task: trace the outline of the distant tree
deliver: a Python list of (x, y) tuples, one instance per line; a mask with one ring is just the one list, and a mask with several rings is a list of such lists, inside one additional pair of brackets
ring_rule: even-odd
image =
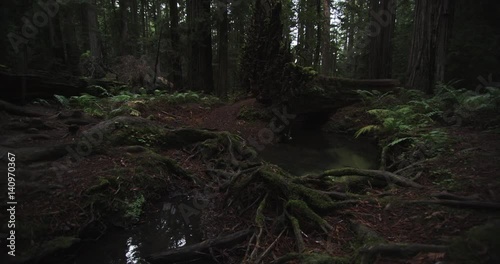
[(170, 37), (171, 49), (169, 54), (169, 58), (172, 63), (172, 69), (169, 78), (173, 83), (177, 90), (182, 88), (182, 73), (181, 56), (180, 43), (179, 20), (179, 12), (177, 4), (177, 0), (169, 0), (170, 22)]
[(332, 71), (332, 60), (333, 56), (330, 41), (331, 43), (330, 24), (330, 0), (321, 0), (323, 13), (322, 14), (322, 31), (321, 56), (322, 58), (321, 73), (326, 76), (329, 76)]
[(371, 19), (369, 33), (370, 42), (368, 46), (367, 66), (367, 78), (376, 79), (391, 78), (392, 74), (392, 40), (394, 33), (396, 14), (396, 0), (370, 0), (370, 12), (369, 14)]
[(217, 19), (218, 47), (218, 72), (217, 85), (215, 91), (217, 96), (226, 100), (228, 92), (228, 45), (229, 37), (228, 29), (229, 31), (228, 8), (228, 4), (227, 0), (219, 0), (217, 8), (219, 15)]
[(188, 29), (189, 52), (188, 81), (188, 89), (195, 90), (202, 90), (208, 93), (214, 92), (212, 61), (212, 36), (211, 31), (210, 0), (187, 0), (186, 4)]
[(412, 42), (410, 50), (408, 69), (407, 75), (408, 75), (407, 87), (421, 90), (429, 94), (433, 93), (435, 82), (444, 82), (444, 75), (446, 63), (447, 48), (450, 37), (451, 29), (454, 17), (455, 0), (416, 0)]

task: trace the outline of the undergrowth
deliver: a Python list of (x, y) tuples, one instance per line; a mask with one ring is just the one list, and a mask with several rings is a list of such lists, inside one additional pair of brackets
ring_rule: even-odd
[(206, 106), (214, 105), (220, 102), (218, 98), (214, 96), (201, 94), (193, 91), (166, 93), (165, 91), (155, 90), (150, 94), (143, 88), (139, 89), (139, 93), (134, 93), (118, 88), (113, 92), (109, 93), (101, 87), (99, 88), (93, 87), (93, 91), (99, 91), (99, 95), (94, 95), (85, 93), (79, 96), (73, 96), (69, 98), (61, 95), (55, 95), (57, 102), (64, 107), (82, 108), (87, 114), (98, 117), (109, 118), (121, 115), (140, 116), (147, 105), (157, 104), (166, 105), (173, 105), (191, 103), (197, 103)]
[[(450, 84), (437, 84), (435, 96), (430, 97), (418, 90), (401, 89), (398, 93), (386, 93), (363, 91), (358, 91), (366, 105), (374, 109), (366, 111), (375, 117), (378, 122), (364, 126), (355, 133), (355, 138), (365, 134), (372, 133), (379, 137), (383, 149), (382, 158), (392, 159), (392, 166), (406, 160), (403, 164), (408, 164), (408, 160), (414, 162), (418, 159), (434, 157), (438, 155), (449, 151), (452, 142), (444, 127), (466, 125), (483, 128), (498, 128), (500, 124), (498, 113), (500, 102), (500, 88), (486, 87), (480, 93), (465, 89), (456, 89)], [(385, 168), (384, 163), (380, 166)]]

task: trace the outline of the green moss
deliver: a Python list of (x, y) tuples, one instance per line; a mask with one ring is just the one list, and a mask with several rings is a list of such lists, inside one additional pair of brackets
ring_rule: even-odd
[(256, 224), (261, 228), (263, 228), (265, 224), (265, 217), (263, 213), (263, 211), (266, 205), (267, 195), (266, 195), (259, 205), (259, 207), (257, 208), (255, 220)]
[(336, 206), (332, 199), (327, 195), (323, 193), (319, 192), (315, 190), (299, 184), (294, 184), (290, 183), (290, 188), (292, 192), (304, 200), (311, 208), (322, 211), (328, 211), (336, 208)]
[(109, 179), (103, 177), (99, 177), (99, 182), (86, 190), (86, 194), (91, 194), (100, 192), (104, 190), (110, 186), (111, 185), (111, 181), (110, 183)]
[(240, 110), (238, 114), (238, 119), (239, 119), (247, 121), (254, 121), (258, 120), (267, 121), (271, 119), (271, 115), (266, 111), (261, 109), (255, 109), (248, 106), (243, 106)]
[(141, 194), (140, 194), (136, 197), (130, 203), (127, 199), (126, 203), (125, 201), (126, 205), (124, 212), (124, 217), (132, 220), (133, 221), (137, 221), (139, 218), (142, 212), (142, 208), (145, 203), (145, 199), (143, 195)]
[(320, 216), (313, 211), (304, 201), (298, 200), (291, 200), (287, 202), (286, 208), (291, 209), (294, 215), (299, 216), (306, 219), (311, 221), (319, 226), (326, 232), (327, 232), (327, 228), (329, 228), (330, 227), (328, 223)]

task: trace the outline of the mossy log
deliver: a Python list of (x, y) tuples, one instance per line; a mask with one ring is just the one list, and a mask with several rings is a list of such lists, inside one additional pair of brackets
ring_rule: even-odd
[(370, 91), (375, 90), (382, 92), (388, 92), (393, 90), (400, 85), (399, 81), (394, 79), (383, 79), (361, 80), (316, 76), (308, 85), (308, 87), (289, 99), (288, 104), (290, 113), (299, 114), (325, 112), (335, 112), (336, 110), (361, 101), (362, 97), (356, 90), (366, 90)]
[[(0, 98), (12, 102), (21, 102), (38, 98), (53, 98), (54, 94), (69, 96), (79, 95), (87, 90), (85, 89), (91, 85), (98, 85), (104, 87), (121, 86), (126, 84), (112, 80), (104, 79), (90, 79), (67, 75), (55, 75), (52, 73), (40, 71), (36, 73), (17, 74), (7, 69), (0, 68), (0, 81), (4, 87), (11, 87), (10, 89), (6, 89), (0, 94)], [(25, 85), (25, 91), (22, 90), (23, 82)]]

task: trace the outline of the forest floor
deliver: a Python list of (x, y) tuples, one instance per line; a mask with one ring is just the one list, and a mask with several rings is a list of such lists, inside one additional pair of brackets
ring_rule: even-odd
[[(313, 229), (303, 235), (306, 253), (326, 253), (333, 256), (349, 256), (355, 254), (357, 239), (349, 223), (355, 221), (373, 230), (389, 243), (435, 244), (439, 245), (452, 243), (454, 238), (463, 235), (468, 230), (500, 216), (497, 209), (484, 209), (444, 206), (436, 204), (413, 204), (400, 202), (414, 200), (437, 200), (433, 195), (445, 192), (475, 201), (500, 202), (500, 138), (497, 133), (468, 127), (444, 127), (451, 139), (450, 152), (424, 163), (416, 181), (425, 188), (387, 188), (367, 187), (361, 192), (371, 193), (375, 200), (358, 203), (326, 216), (325, 220), (334, 228), (326, 233)], [(51, 239), (63, 236), (80, 237), (99, 217), (95, 200), (89, 203), (90, 191), (103, 187), (112, 194), (127, 192), (138, 193), (144, 185), (124, 185), (103, 184), (103, 180), (120, 169), (128, 171), (137, 169), (137, 158), (132, 157), (134, 152), (132, 148), (121, 147), (73, 158), (72, 162), (63, 163), (64, 173), (58, 174), (51, 170), (54, 161), (62, 160), (67, 145), (78, 143), (83, 133), (102, 121), (75, 110), (36, 106), (28, 106), (23, 109), (42, 115), (35, 118), (0, 111), (0, 148), (3, 162), (7, 151), (15, 154), (19, 162), (16, 166), (16, 199), (18, 203), (16, 214), (18, 239), (17, 250), (24, 253)], [(231, 132), (245, 139), (256, 137), (261, 129), (268, 127), (268, 122), (261, 120), (244, 120), (238, 117), (242, 108), (258, 110), (262, 108), (254, 99), (246, 99), (229, 105), (221, 105), (209, 107), (194, 103), (171, 106), (165, 105), (143, 110), (142, 116), (154, 116), (154, 120), (169, 128), (189, 127)], [(219, 208), (223, 198), (221, 194), (215, 198), (216, 202), (203, 211), (203, 225), (206, 236), (212, 238), (219, 234), (235, 232), (235, 226), (244, 227), (254, 226), (254, 216), (250, 212), (241, 214), (234, 208)], [(346, 125), (353, 131), (372, 122), (364, 107), (360, 104), (342, 109), (331, 117), (325, 129)], [(161, 151), (161, 154), (176, 162), (182, 169), (199, 178), (209, 180), (203, 161), (184, 148)], [(401, 259), (378, 256), (374, 263), (434, 263), (448, 259), (446, 254), (429, 252)], [(161, 195), (166, 195), (175, 188), (188, 191), (197, 188), (193, 183), (175, 175), (161, 180), (157, 174), (151, 176), (154, 181), (168, 181), (168, 190), (157, 191)], [(296, 251), (294, 234), (288, 232), (280, 237), (268, 259)], [(494, 263), (494, 257), (487, 256), (496, 249), (475, 244), (470, 247), (479, 247), (478, 254), (486, 256), (482, 263)], [(276, 236), (263, 239), (261, 247), (265, 248), (272, 243)], [(153, 203), (146, 203), (144, 211), (155, 210)], [(2, 204), (1, 218), (6, 220), (8, 216)], [(242, 257), (245, 249), (239, 248), (236, 255)], [(1, 177), (2, 184), (6, 184), (6, 177)], [(126, 224), (115, 221), (114, 225)], [(1, 233), (7, 233), (4, 226)], [(106, 228), (97, 229), (103, 232)]]

